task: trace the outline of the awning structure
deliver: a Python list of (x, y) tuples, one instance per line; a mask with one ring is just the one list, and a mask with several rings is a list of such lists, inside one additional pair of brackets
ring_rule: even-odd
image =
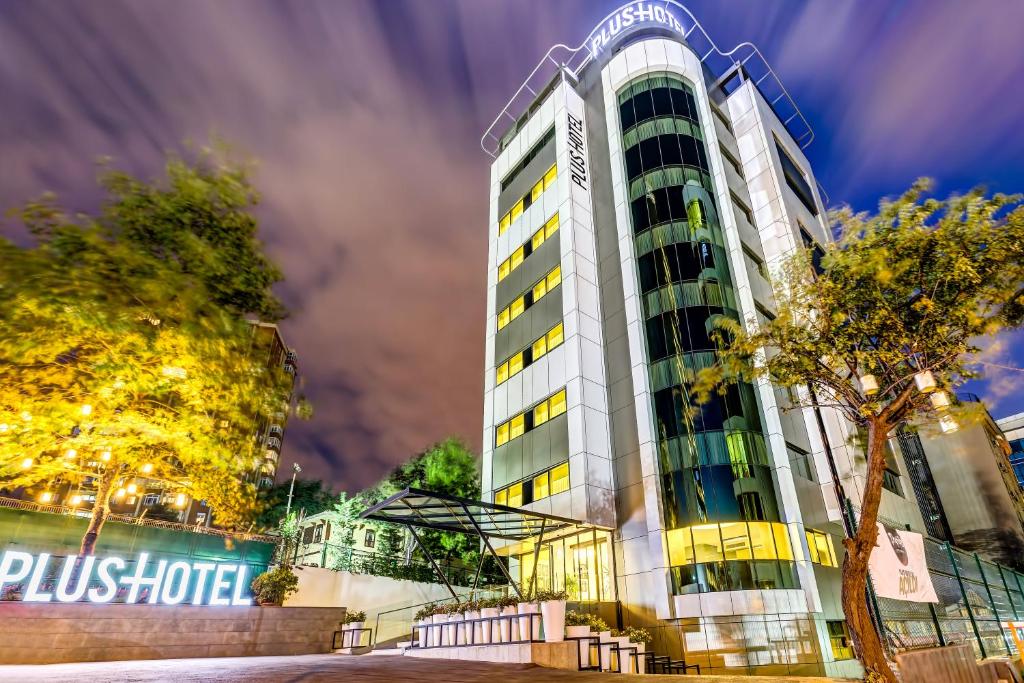
[[(519, 596), (524, 596), (521, 587), (512, 578), (496, 553), (491, 541), (495, 539), (514, 542), (536, 539), (535, 553), (539, 553), (542, 536), (574, 528), (582, 529), (599, 528), (571, 519), (498, 504), (470, 500), (415, 488), (406, 488), (363, 512), (359, 518), (400, 525), (408, 528), (422, 551), (438, 575), (455, 598), (455, 592), (435, 561), (421, 541), (415, 529), (428, 529), (466, 534), (478, 537), (498, 562), (499, 568)], [(473, 587), (475, 591), (486, 553), (482, 553)]]

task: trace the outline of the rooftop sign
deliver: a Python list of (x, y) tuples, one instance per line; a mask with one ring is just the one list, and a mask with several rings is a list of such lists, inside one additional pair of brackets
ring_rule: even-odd
[[(0, 593), (7, 589), (9, 596), (17, 592), (23, 602), (74, 602), (109, 603), (120, 593), (124, 593), (124, 604), (140, 603), (173, 605), (182, 604), (218, 606), (251, 605), (251, 598), (246, 595), (248, 565), (199, 561), (151, 561), (147, 552), (139, 553), (131, 570), (124, 558), (113, 556), (102, 558), (73, 555), (54, 559), (47, 553), (33, 554), (15, 550), (6, 550), (0, 559)], [(21, 584), (23, 590), (11, 592), (11, 587)]]
[(591, 56), (596, 58), (600, 52), (610, 44), (616, 36), (632, 26), (644, 24), (657, 24), (685, 35), (686, 32), (682, 24), (667, 8), (665, 4), (657, 3), (647, 0), (638, 0), (616, 10), (606, 21), (592, 32), (587, 43)]

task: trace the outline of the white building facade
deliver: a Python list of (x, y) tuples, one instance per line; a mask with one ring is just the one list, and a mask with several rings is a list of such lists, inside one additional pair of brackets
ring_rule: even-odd
[[(795, 248), (820, 246), (830, 239), (822, 198), (803, 151), (814, 135), (770, 67), (750, 44), (727, 53), (717, 47), (687, 10), (673, 1), (625, 4), (602, 21), (578, 49), (552, 48), (481, 141), (491, 156), (487, 318), (482, 488), (486, 500), (583, 521), (597, 530), (563, 539), (504, 549), (521, 578), (570, 589), (580, 601), (620, 601), (625, 622), (655, 630), (656, 649), (681, 654), (707, 672), (857, 674), (845, 637), (839, 594), (844, 512), (841, 494), (859, 501), (862, 483), (849, 427), (837, 414), (788, 407), (796, 397), (765, 382), (738, 386), (692, 413), (688, 384), (695, 371), (714, 361), (713, 324), (722, 315), (751, 325), (774, 314), (770, 275)], [(884, 496), (882, 514), (924, 529), (917, 504), (892, 486)], [(894, 453), (889, 480), (898, 482), (906, 467)]]

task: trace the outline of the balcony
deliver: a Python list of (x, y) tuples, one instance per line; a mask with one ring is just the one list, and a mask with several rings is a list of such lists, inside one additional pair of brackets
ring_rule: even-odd
[(268, 429), (268, 437), (275, 437), (279, 439), (283, 436), (283, 427), (278, 424), (272, 424)]
[(276, 437), (271, 436), (265, 439), (265, 445), (267, 449), (275, 451), (279, 453), (281, 449), (282, 443), (281, 439)]

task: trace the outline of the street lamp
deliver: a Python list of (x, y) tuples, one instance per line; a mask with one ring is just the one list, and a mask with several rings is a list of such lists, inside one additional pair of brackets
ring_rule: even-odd
[(290, 487), (287, 502), (285, 519), (289, 516), (294, 491), (294, 487), (297, 474), (301, 472), (301, 467), (297, 463), (293, 463), (293, 474)]

